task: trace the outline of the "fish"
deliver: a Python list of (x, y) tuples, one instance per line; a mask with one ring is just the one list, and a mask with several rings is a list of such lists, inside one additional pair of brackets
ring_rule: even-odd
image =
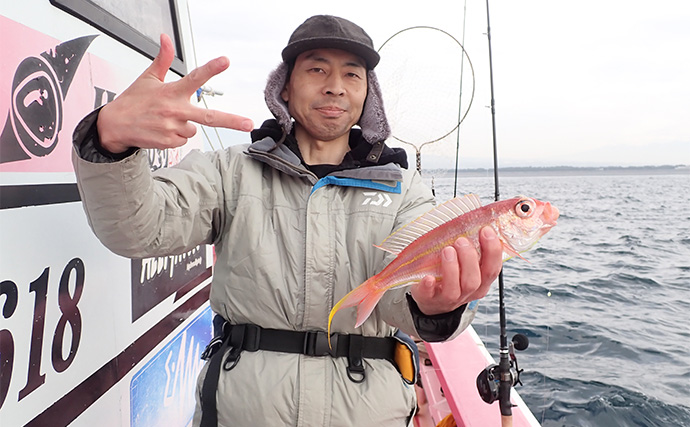
[(441, 277), (441, 251), (461, 237), (466, 237), (480, 253), (479, 232), (484, 226), (492, 226), (503, 246), (503, 262), (515, 256), (524, 259), (520, 254), (528, 250), (558, 222), (559, 210), (547, 202), (524, 196), (499, 201), (483, 206), (476, 194), (468, 194), (450, 200), (434, 208), (391, 234), (376, 248), (398, 255), (381, 272), (373, 276), (345, 296), (333, 306), (328, 319), (328, 334), (330, 338), (332, 321), (337, 311), (357, 305), (356, 329), (364, 323), (387, 290), (420, 282), (427, 275), (435, 276), (438, 281)]

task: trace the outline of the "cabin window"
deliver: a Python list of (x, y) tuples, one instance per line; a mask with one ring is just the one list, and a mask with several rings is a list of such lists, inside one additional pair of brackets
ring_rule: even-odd
[(172, 71), (184, 76), (187, 72), (179, 28), (180, 21), (175, 0), (50, 0), (52, 4), (60, 8), (95, 27), (124, 44), (152, 59), (157, 55), (159, 48), (159, 35), (164, 32), (172, 38), (176, 51), (176, 56), (171, 67)]

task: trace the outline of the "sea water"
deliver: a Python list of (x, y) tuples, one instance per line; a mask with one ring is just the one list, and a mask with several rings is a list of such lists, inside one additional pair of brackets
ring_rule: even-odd
[[(599, 175), (548, 176), (536, 173), (500, 177), (499, 186), (502, 200), (520, 194), (551, 202), (561, 211), (558, 223), (525, 257), (529, 262), (514, 258), (504, 264), (505, 298), (509, 339), (517, 332), (530, 338), (529, 348), (517, 354), (523, 386), (516, 387), (536, 418), (545, 426), (690, 426), (690, 175), (611, 175), (604, 172)], [(474, 326), (494, 358), (498, 359), (499, 328), (497, 285), (481, 302)], [(457, 194), (475, 192), (487, 204), (495, 198), (493, 176), (458, 177)], [(424, 180), (431, 185), (432, 177), (438, 202), (452, 198), (455, 182), (453, 176), (424, 173)]]

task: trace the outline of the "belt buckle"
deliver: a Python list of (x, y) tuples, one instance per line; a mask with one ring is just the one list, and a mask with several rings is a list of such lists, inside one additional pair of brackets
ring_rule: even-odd
[(200, 357), (203, 360), (207, 360), (211, 358), (221, 347), (223, 343), (223, 339), (219, 337), (215, 337), (208, 343), (206, 347), (202, 353)]
[(242, 349), (251, 352), (255, 352), (260, 349), (261, 335), (261, 328), (255, 325), (250, 324), (245, 325), (244, 335), (242, 341)]
[(335, 333), (331, 335), (331, 339), (330, 341), (333, 348), (329, 347), (329, 342), (327, 333), (323, 331), (308, 331), (306, 334), (304, 344), (304, 354), (311, 356), (325, 356), (330, 355), (331, 357), (335, 357), (338, 341), (338, 334)]

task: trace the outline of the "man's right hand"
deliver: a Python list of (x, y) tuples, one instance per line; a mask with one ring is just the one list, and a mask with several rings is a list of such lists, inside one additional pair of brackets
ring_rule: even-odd
[(122, 153), (131, 147), (167, 149), (182, 146), (196, 133), (196, 127), (192, 122), (215, 127), (222, 127), (249, 132), (254, 127), (251, 119), (219, 111), (195, 107), (189, 102), (193, 94), (212, 77), (227, 69), (230, 61), (225, 57), (219, 57), (196, 69), (178, 81), (167, 83), (163, 82), (175, 56), (171, 39), (163, 33), (160, 39), (161, 46), (159, 53), (147, 70), (141, 75), (118, 97), (103, 107), (99, 114), (97, 127), (102, 147), (113, 153)]

